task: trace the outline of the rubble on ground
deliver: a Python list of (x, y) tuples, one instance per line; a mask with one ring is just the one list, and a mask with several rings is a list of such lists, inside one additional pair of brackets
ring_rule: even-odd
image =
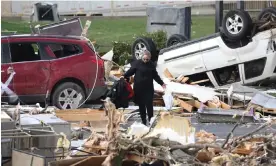
[[(168, 112), (162, 112), (157, 115), (156, 120), (151, 127), (141, 126), (143, 124), (133, 124), (137, 127), (132, 127), (128, 133), (119, 132), (119, 122), (122, 116), (115, 116), (117, 111), (114, 106), (113, 109), (110, 109), (109, 120), (105, 133), (101, 134), (93, 132), (82, 147), (82, 150), (100, 155), (107, 156), (102, 164), (104, 166), (115, 165), (119, 162), (122, 162), (123, 157), (124, 159), (130, 158), (140, 164), (144, 162), (149, 163), (160, 160), (165, 163), (160, 165), (203, 165), (208, 164), (213, 166), (228, 165), (263, 165), (276, 164), (276, 156), (275, 152), (276, 148), (276, 133), (271, 133), (267, 135), (262, 135), (256, 134), (258, 131), (271, 125), (276, 123), (276, 118), (268, 118), (261, 126), (253, 131), (238, 137), (232, 137), (235, 128), (230, 132), (224, 143), (220, 144), (216, 142), (216, 136), (205, 131), (201, 131), (194, 133), (193, 127), (189, 125), (189, 120), (186, 119), (187, 123), (185, 126), (185, 120)], [(185, 136), (182, 138), (180, 133)], [(176, 135), (172, 133), (178, 133)], [(194, 138), (189, 138), (191, 136)]]
[[(155, 115), (149, 126), (145, 126), (138, 121), (130, 122), (133, 117), (139, 117), (138, 106), (131, 106), (127, 109), (115, 109), (114, 105), (110, 101), (106, 100), (104, 105), (106, 111), (99, 109), (82, 108), (71, 110), (59, 110), (54, 107), (49, 107), (43, 108), (38, 104), (30, 106), (16, 105), (18, 106), (2, 105), (1, 123), (14, 121), (17, 122), (15, 126), (24, 124), (28, 118), (39, 119), (35, 124), (54, 125), (50, 120), (62, 120), (62, 124), (70, 124), (70, 130), (64, 133), (59, 131), (55, 133), (58, 137), (55, 141), (55, 155), (64, 153), (65, 158), (58, 161), (53, 161), (48, 165), (56, 165), (60, 163), (69, 163), (81, 166), (91, 162), (93, 165), (106, 166), (126, 164), (132, 165), (137, 164), (154, 163), (160, 165), (209, 165), (213, 166), (228, 165), (271, 165), (276, 164), (276, 132), (259, 132), (266, 129), (276, 130), (270, 126), (276, 125), (276, 120), (273, 116), (276, 114), (274, 90), (262, 91), (254, 89), (254, 93), (245, 93), (251, 89), (242, 87), (237, 85), (224, 89), (216, 89), (198, 85), (206, 80), (194, 82), (188, 82), (189, 77), (181, 76), (174, 79), (167, 70), (164, 81), (170, 91), (164, 91), (159, 85), (155, 84), (154, 113)], [(230, 123), (235, 124), (233, 129), (225, 132), (229, 132), (226, 138), (222, 140), (217, 136), (202, 129), (197, 131), (191, 122), (191, 117), (196, 117), (198, 123)], [(108, 85), (112, 86), (114, 80), (118, 80), (123, 73), (119, 67), (115, 67), (109, 62), (105, 63), (110, 66), (106, 69), (106, 74)], [(255, 130), (239, 136), (234, 136), (235, 129), (239, 126), (248, 123), (257, 123), (261, 124)], [(168, 103), (164, 101), (165, 94), (169, 95), (171, 100), (169, 103), (170, 107), (167, 107)], [(61, 149), (66, 150), (66, 154), (60, 150)], [(133, 84), (133, 77), (129, 80)], [(238, 88), (241, 93), (237, 94)], [(269, 116), (264, 114), (269, 112)]]

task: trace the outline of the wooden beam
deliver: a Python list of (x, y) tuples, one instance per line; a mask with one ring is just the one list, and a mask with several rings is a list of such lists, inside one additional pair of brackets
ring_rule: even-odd
[(231, 106), (221, 101), (220, 100), (221, 106), (222, 108), (227, 110), (231, 109)]
[(183, 84), (187, 82), (189, 79), (189, 77), (184, 77), (181, 81), (180, 83), (184, 83)]
[(208, 107), (211, 108), (219, 108), (221, 107), (216, 107), (218, 106), (214, 103), (210, 101), (208, 101), (207, 104)]
[(180, 83), (184, 83), (183, 84), (187, 82), (189, 79), (189, 77), (181, 76), (177, 78), (176, 81), (176, 82)]
[(183, 75), (179, 76), (176, 80), (176, 82), (181, 82), (184, 78), (184, 76)]
[(184, 101), (180, 99), (176, 99), (178, 100), (176, 101), (180, 103), (180, 107), (181, 107), (188, 111), (188, 112), (192, 112), (193, 108), (193, 106)]
[(201, 83), (208, 82), (209, 80), (210, 79), (207, 79), (198, 81), (194, 82), (189, 83), (192, 85), (193, 85)]
[(167, 68), (164, 70), (164, 75), (168, 78), (174, 78), (172, 74), (171, 74)]
[[(198, 109), (200, 108), (201, 104), (201, 102), (197, 100), (193, 100), (195, 101), (189, 101), (189, 105), (190, 104)], [(204, 103), (203, 106), (203, 107), (207, 107)], [(187, 100), (187, 102), (188, 102), (188, 101)]]
[(109, 117), (105, 116), (105, 111), (101, 110), (93, 109), (73, 109), (71, 110), (56, 110), (55, 113), (57, 117), (62, 119), (66, 121), (107, 121)]

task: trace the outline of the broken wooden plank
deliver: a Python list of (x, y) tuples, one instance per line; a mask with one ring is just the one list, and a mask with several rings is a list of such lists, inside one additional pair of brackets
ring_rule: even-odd
[(189, 77), (185, 77), (179, 82), (183, 84), (186, 83), (189, 79)]
[(210, 101), (208, 101), (207, 104), (208, 107), (211, 108), (219, 108), (218, 105), (217, 105), (214, 103)]
[(189, 83), (192, 85), (193, 85), (206, 82), (211, 81), (208, 79), (204, 79), (206, 80), (202, 80)]
[(109, 118), (105, 115), (105, 111), (101, 110), (93, 109), (70, 109), (68, 110), (56, 110), (55, 113), (57, 117), (66, 121), (74, 121), (72, 122), (79, 121), (107, 121), (108, 119)]
[(172, 74), (171, 74), (167, 68), (164, 70), (164, 75), (168, 78), (174, 78)]
[(181, 82), (184, 78), (184, 76), (183, 75), (179, 76), (176, 80), (176, 82), (179, 82), (177, 83)]
[(221, 101), (219, 101), (219, 104), (217, 104), (211, 101), (208, 101), (207, 104), (208, 107), (211, 108), (221, 108), (227, 110), (231, 109), (231, 107), (227, 104)]
[[(187, 102), (194, 107), (196, 107), (198, 110), (201, 106), (201, 102), (197, 100), (192, 100), (194, 101), (185, 101)], [(206, 105), (202, 103), (203, 105), (203, 107), (208, 107)]]
[(106, 147), (99, 146), (95, 145), (91, 145), (85, 144), (81, 147), (88, 148), (89, 148), (93, 150), (106, 150)]
[(221, 108), (228, 110), (231, 109), (231, 106), (221, 101), (220, 100), (221, 106)]
[(250, 110), (248, 109), (253, 108), (258, 111), (271, 114), (276, 114), (276, 109), (274, 108), (265, 108), (259, 105), (251, 103), (249, 103), (247, 109), (245, 110)]
[(262, 112), (273, 114), (276, 114), (276, 109), (273, 109), (264, 108), (263, 107)]
[(193, 108), (193, 106), (184, 101), (180, 99), (177, 99), (177, 102), (179, 102), (180, 106), (181, 107), (188, 111), (188, 112), (192, 112)]

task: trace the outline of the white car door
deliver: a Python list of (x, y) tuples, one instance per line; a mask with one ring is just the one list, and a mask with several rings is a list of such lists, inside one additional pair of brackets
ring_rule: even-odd
[(271, 33), (270, 31), (267, 31), (259, 33), (253, 37), (251, 42), (250, 42), (245, 46), (238, 48), (237, 49), (238, 54), (241, 62), (242, 63), (265, 57), (269, 54), (269, 47), (272, 45), (269, 45), (271, 40)]
[(189, 75), (197, 73), (205, 72), (206, 71), (200, 51), (200, 42), (192, 41), (185, 44), (180, 44), (166, 49), (170, 49), (169, 50), (165, 52), (158, 57), (157, 69), (160, 75), (163, 75), (164, 70), (167, 68), (171, 74), (175, 77), (177, 77), (180, 75)]
[(276, 29), (271, 30), (273, 31), (267, 30), (269, 31), (264, 31), (257, 34), (253, 37), (251, 42), (250, 42), (246, 45), (237, 49), (238, 55), (241, 62), (242, 69), (243, 73), (243, 79), (245, 84), (254, 82), (265, 79), (272, 76), (275, 65), (275, 52), (272, 46), (273, 46), (272, 42), (275, 37), (272, 35), (276, 33)]
[(206, 69), (210, 71), (216, 69), (221, 68), (232, 65), (237, 64), (240, 62), (236, 49), (232, 49), (227, 46), (221, 38), (219, 34), (217, 37), (211, 38), (207, 40), (200, 42), (200, 46), (201, 52)]

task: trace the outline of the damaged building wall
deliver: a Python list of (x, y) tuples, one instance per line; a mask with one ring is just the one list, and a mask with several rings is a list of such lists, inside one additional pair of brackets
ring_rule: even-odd
[(186, 8), (168, 8), (162, 7), (164, 8), (158, 7), (149, 7), (151, 8), (147, 8), (147, 32), (155, 32), (159, 30), (162, 30), (166, 32), (168, 37), (169, 37), (174, 34), (180, 34), (185, 36), (188, 38), (190, 37), (185, 35), (185, 31), (187, 27), (187, 25), (186, 27), (187, 22), (185, 22), (185, 17), (188, 17), (185, 12)]

